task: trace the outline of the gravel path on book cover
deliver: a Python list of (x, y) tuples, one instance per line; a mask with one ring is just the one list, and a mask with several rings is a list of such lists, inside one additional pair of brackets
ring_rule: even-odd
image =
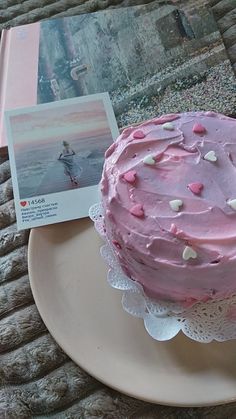
[[(217, 407), (180, 409), (182, 408), (158, 406), (133, 399), (108, 388), (97, 381), (72, 362), (51, 337), (42, 321), (34, 303), (29, 283), (27, 268), (27, 246), (29, 233), (25, 231), (17, 232), (16, 225), (9, 162), (7, 156), (0, 158), (0, 418), (61, 418), (82, 418), (87, 419), (100, 418), (115, 419), (130, 418), (137, 419), (166, 418), (210, 418), (227, 419), (236, 417), (236, 403)], [(0, 0), (0, 29), (8, 26), (28, 23), (51, 17), (59, 17), (91, 12), (121, 5), (142, 4), (142, 1), (96, 0), (30, 0)], [(235, 0), (198, 0), (211, 6), (223, 37), (231, 62), (236, 70), (236, 7)]]

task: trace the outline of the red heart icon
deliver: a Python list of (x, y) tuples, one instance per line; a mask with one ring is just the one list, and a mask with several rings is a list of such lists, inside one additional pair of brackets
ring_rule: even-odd
[(27, 205), (27, 201), (21, 201), (20, 204), (23, 208), (24, 207)]
[(145, 134), (142, 130), (138, 130), (133, 133), (133, 138), (136, 139), (141, 139), (145, 138)]

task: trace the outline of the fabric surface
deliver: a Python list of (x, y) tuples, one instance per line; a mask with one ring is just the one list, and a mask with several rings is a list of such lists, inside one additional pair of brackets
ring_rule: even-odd
[[(202, 408), (179, 408), (154, 405), (130, 398), (106, 387), (84, 372), (68, 358), (51, 337), (41, 319), (33, 300), (29, 284), (27, 269), (27, 253), (28, 231), (16, 232), (14, 207), (8, 157), (0, 156), (0, 418), (57, 418), (82, 418), (86, 419), (101, 418), (113, 419), (191, 418), (205, 418), (228, 419), (236, 417), (236, 402), (225, 406)], [(67, 16), (80, 13), (96, 11), (110, 6), (139, 4), (143, 1), (95, 0), (19, 0), (0, 0), (0, 29), (7, 26), (28, 23), (54, 16)], [(208, 1), (217, 20), (232, 62), (236, 70), (236, 0)]]

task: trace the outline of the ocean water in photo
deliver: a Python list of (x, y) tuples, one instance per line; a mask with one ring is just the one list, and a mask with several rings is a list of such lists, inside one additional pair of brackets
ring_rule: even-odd
[(20, 148), (15, 148), (15, 155), (18, 181), (19, 193), (21, 199), (46, 194), (68, 190), (77, 187), (86, 187), (98, 184), (101, 177), (105, 151), (112, 142), (111, 135), (107, 135), (100, 138), (96, 137), (71, 141), (70, 143), (71, 147), (76, 153), (74, 157), (75, 164), (78, 168), (78, 185), (73, 185), (70, 180), (69, 176), (64, 173), (64, 166), (62, 162), (58, 160), (63, 147), (61, 139), (50, 143), (41, 142), (36, 144), (33, 143), (21, 145)]

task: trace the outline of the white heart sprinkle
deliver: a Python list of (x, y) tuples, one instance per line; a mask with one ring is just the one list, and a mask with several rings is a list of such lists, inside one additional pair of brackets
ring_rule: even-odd
[(236, 199), (230, 199), (232, 200), (228, 200), (227, 203), (233, 210), (236, 210)]
[(178, 199), (170, 201), (169, 200), (169, 204), (172, 210), (178, 212), (180, 208), (183, 204), (182, 200)]
[(156, 162), (153, 157), (152, 155), (148, 155), (143, 159), (143, 163), (149, 165), (154, 165)]
[(217, 161), (217, 157), (216, 156), (215, 151), (212, 150), (210, 151), (209, 152), (205, 154), (204, 159), (208, 161), (213, 162)]
[(174, 131), (174, 127), (175, 128), (173, 124), (169, 122), (167, 122), (163, 124), (162, 127), (163, 129), (172, 131), (173, 129)]
[(184, 249), (182, 256), (185, 261), (186, 259), (186, 261), (190, 259), (190, 258), (195, 259), (197, 258), (197, 254), (195, 250), (188, 246), (187, 245)]

